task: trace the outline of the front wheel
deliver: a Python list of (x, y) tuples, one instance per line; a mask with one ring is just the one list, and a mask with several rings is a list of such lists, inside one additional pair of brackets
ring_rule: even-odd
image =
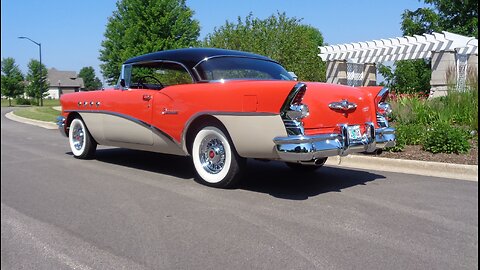
[(79, 118), (75, 118), (71, 123), (69, 129), (69, 142), (71, 150), (75, 158), (83, 159), (87, 159), (92, 158), (96, 150), (97, 144), (90, 134), (83, 121)]
[(192, 147), (192, 157), (197, 176), (196, 180), (202, 184), (209, 186), (221, 188), (230, 188), (238, 184), (245, 163), (245, 159), (241, 158), (236, 152), (227, 136), (227, 132), (215, 126), (207, 126), (198, 131), (194, 139)]

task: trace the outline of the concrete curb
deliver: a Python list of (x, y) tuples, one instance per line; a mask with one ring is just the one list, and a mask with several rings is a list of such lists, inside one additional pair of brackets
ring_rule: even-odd
[(327, 160), (326, 165), (352, 168), (373, 170), (393, 172), (439, 177), (463, 180), (474, 181), (478, 182), (478, 165), (473, 165), (453, 164), (447, 163), (423, 161), (396, 159), (355, 155), (350, 155), (345, 157), (331, 157)]
[(55, 123), (42, 121), (30, 119), (18, 116), (13, 113), (13, 111), (6, 114), (5, 113), (5, 117), (11, 120), (27, 124), (29, 124), (48, 129), (58, 129), (58, 127)]
[[(328, 159), (325, 165), (368, 170), (372, 170), (393, 172), (420, 175), (455, 179), (462, 180), (474, 181), (478, 182), (478, 165), (471, 165), (455, 164), (435, 162), (409, 160), (373, 157), (358, 155), (348, 155), (350, 156), (343, 157), (335, 156)], [(11, 120), (41, 127), (48, 129), (56, 129), (59, 127), (54, 123), (34, 120), (21, 117), (14, 115), (12, 111), (4, 115)]]

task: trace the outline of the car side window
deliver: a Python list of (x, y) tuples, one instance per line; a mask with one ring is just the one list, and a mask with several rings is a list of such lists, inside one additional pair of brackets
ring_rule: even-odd
[(144, 63), (136, 65), (132, 65), (130, 83), (129, 87), (135, 89), (150, 89), (159, 90), (167, 86), (183, 84), (189, 84), (193, 83), (192, 77), (190, 75), (184, 67), (176, 63), (154, 62), (149, 63)]

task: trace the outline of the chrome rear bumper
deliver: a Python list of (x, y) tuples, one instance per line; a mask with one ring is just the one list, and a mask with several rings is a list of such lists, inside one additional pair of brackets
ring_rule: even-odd
[(348, 135), (347, 125), (339, 125), (339, 133), (323, 134), (310, 136), (302, 135), (297, 135), (285, 137), (277, 137), (273, 139), (276, 145), (276, 151), (281, 160), (293, 162), (298, 161), (309, 161), (331, 156), (345, 156), (352, 153), (361, 152), (373, 152), (378, 149), (382, 149), (388, 147), (393, 147), (395, 144), (395, 129), (388, 127), (375, 129), (373, 123), (369, 122), (365, 124), (366, 133), (358, 140), (350, 141)]

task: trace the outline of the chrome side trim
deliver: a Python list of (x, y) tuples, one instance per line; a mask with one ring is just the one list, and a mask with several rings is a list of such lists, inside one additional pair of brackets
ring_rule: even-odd
[(158, 128), (145, 122), (127, 115), (115, 112), (106, 111), (94, 110), (65, 110), (65, 112), (71, 112), (88, 113), (92, 113), (105, 114), (120, 117), (131, 121), (141, 126), (152, 130), (153, 132), (161, 134), (180, 147), (181, 147), (180, 143), (178, 142), (172, 137)]
[(389, 124), (387, 118), (385, 116), (378, 113), (376, 115), (377, 119), (377, 123), (380, 128), (390, 127), (389, 126)]
[(283, 122), (288, 135), (303, 135), (304, 133), (304, 128), (301, 122), (300, 121), (285, 119), (283, 119)]

